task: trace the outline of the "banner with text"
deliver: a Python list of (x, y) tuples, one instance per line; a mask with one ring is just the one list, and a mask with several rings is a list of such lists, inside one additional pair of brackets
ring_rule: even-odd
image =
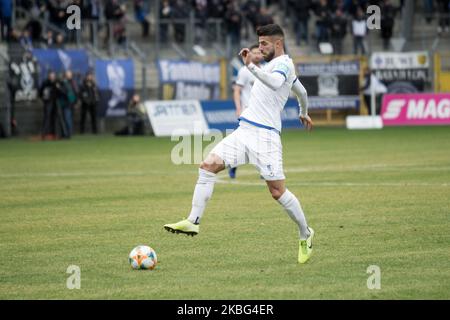
[(195, 100), (187, 100), (181, 101), (173, 100), (171, 101), (147, 101), (144, 103), (155, 136), (189, 135), (196, 134), (194, 135), (206, 134), (209, 132), (208, 125), (205, 120), (205, 118), (201, 107), (199, 101)]
[(376, 52), (371, 55), (371, 68), (376, 77), (386, 85), (389, 93), (408, 93), (423, 92), (427, 81), (428, 82), (430, 61), (428, 52), (425, 51), (421, 52), (407, 52), (403, 53), (383, 52)]
[(178, 60), (158, 60), (157, 65), (159, 73), (160, 90), (159, 95), (162, 100), (188, 100), (192, 99), (199, 100), (212, 100), (220, 98), (220, 63), (214, 63), (209, 64), (194, 61)]
[(449, 92), (444, 94), (390, 94), (384, 95), (383, 100), (381, 116), (385, 126), (425, 125), (450, 125), (450, 96)]
[(359, 85), (360, 64), (359, 60), (353, 60), (351, 61), (315, 62), (302, 62), (297, 64), (297, 69), (300, 80), (308, 92), (309, 106), (310, 109), (338, 109), (357, 108), (360, 106)]

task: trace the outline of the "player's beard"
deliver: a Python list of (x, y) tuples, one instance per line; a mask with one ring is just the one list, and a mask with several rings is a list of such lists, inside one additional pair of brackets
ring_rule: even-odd
[(273, 58), (275, 54), (275, 50), (271, 50), (271, 51), (266, 54), (268, 55), (263, 55), (263, 57), (266, 62), (270, 62)]

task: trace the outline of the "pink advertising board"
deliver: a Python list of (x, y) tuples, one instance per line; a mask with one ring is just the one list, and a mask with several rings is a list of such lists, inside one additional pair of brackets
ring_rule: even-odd
[(381, 114), (384, 126), (396, 126), (419, 125), (450, 125), (450, 93), (435, 94), (431, 93), (426, 93), (422, 94), (387, 94), (383, 96), (383, 100)]

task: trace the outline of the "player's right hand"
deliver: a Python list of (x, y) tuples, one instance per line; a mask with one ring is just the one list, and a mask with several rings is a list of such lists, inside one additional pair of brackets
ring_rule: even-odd
[(251, 63), (250, 54), (250, 50), (247, 48), (243, 48), (239, 53), (245, 65), (249, 65)]
[(304, 116), (300, 115), (300, 117), (299, 117), (302, 124), (306, 129), (307, 131), (311, 131), (314, 125), (312, 120), (309, 115)]

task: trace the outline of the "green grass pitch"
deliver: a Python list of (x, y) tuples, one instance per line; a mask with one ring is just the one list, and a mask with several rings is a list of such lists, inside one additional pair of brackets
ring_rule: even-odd
[[(297, 265), (298, 242), (296, 226), (274, 200), (252, 166), (238, 168), (236, 182), (230, 183), (226, 173), (221, 173), (201, 224), (200, 234), (194, 238), (165, 232), (163, 225), (186, 217), (190, 209), (193, 189), (197, 178), (197, 165), (173, 165), (169, 156), (176, 142), (154, 137), (124, 138), (108, 136), (77, 136), (70, 141), (34, 142), (23, 139), (0, 140), (0, 299), (450, 299), (450, 127), (408, 127), (404, 128), (386, 128), (380, 131), (351, 131), (335, 128), (317, 128), (312, 133), (285, 131), (282, 135), (287, 186), (300, 199), (309, 223), (316, 231), (314, 254), (306, 265)], [(160, 262), (154, 271), (135, 271), (130, 268), (127, 257), (132, 248), (140, 244), (148, 244), (156, 250)], [(69, 265), (79, 266), (81, 271), (81, 289), (69, 290), (66, 286)], [(381, 289), (369, 289), (367, 267), (377, 265), (381, 272)]]

